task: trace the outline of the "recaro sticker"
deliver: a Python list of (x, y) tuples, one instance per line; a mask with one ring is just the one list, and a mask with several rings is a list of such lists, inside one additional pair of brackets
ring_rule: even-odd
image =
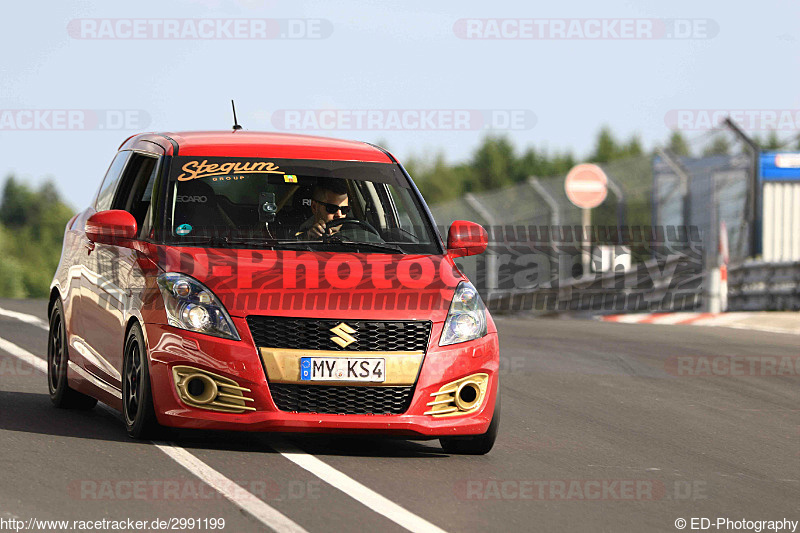
[(207, 203), (207, 196), (203, 195), (178, 195), (176, 198), (176, 202), (181, 203)]

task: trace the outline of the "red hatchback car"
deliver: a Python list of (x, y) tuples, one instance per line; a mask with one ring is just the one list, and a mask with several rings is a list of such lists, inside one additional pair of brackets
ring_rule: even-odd
[(404, 168), (386, 151), (370, 144), (307, 136), (235, 131), (141, 134), (127, 139), (116, 154), (91, 206), (68, 222), (60, 264), (53, 280), (49, 304), (48, 381), (52, 401), (59, 407), (90, 408), (99, 400), (120, 411), (132, 438), (152, 437), (161, 426), (250, 431), (376, 433), (419, 439), (439, 438), (445, 452), (486, 454), (495, 442), (499, 419), (499, 348), (496, 328), (475, 288), (458, 269), (453, 258), (482, 253), (488, 244), (485, 230), (472, 222), (454, 222), (445, 245), (419, 192)]

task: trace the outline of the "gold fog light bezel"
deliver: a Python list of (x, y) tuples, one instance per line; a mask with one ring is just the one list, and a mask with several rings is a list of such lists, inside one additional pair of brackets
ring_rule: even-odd
[[(179, 365), (172, 368), (174, 386), (181, 401), (191, 407), (213, 411), (237, 414), (257, 410), (246, 404), (255, 401), (247, 395), (252, 390), (241, 386), (233, 380), (205, 370), (183, 365)], [(188, 391), (189, 383), (194, 380), (201, 380), (205, 386), (202, 394), (196, 396)]]
[[(485, 373), (477, 373), (443, 385), (438, 391), (430, 394), (433, 399), (426, 405), (431, 408), (423, 414), (437, 417), (446, 417), (467, 415), (476, 412), (481, 406), (486, 396), (489, 375)], [(470, 401), (462, 399), (461, 394), (466, 387), (475, 390), (476, 397)]]
[[(181, 383), (181, 392), (193, 403), (202, 405), (206, 405), (214, 401), (217, 397), (219, 393), (219, 389), (215, 381), (209, 376), (203, 373), (197, 372), (185, 377)], [(191, 392), (191, 383), (196, 380), (203, 382), (203, 391), (200, 395), (196, 395)]]
[[(480, 403), (482, 394), (481, 393), (480, 386), (476, 381), (468, 380), (459, 384), (454, 395), (454, 401), (457, 408), (461, 411), (469, 411), (475, 408)], [(474, 398), (470, 401), (462, 399), (462, 394), (466, 388), (474, 392)]]

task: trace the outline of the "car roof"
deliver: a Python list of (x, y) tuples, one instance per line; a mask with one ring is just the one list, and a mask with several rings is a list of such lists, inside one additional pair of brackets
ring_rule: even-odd
[(150, 152), (157, 145), (162, 147), (167, 154), (176, 155), (187, 156), (222, 157), (243, 157), (355, 161), (390, 163), (394, 162), (392, 157), (379, 148), (364, 142), (296, 134), (237, 130), (239, 131), (207, 131), (144, 133), (130, 137), (120, 146), (120, 150), (127, 149), (143, 149)]

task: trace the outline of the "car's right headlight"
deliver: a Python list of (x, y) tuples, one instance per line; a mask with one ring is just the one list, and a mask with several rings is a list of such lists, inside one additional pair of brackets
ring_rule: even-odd
[(467, 281), (463, 281), (457, 287), (446, 319), (440, 340), (439, 345), (444, 346), (464, 342), (482, 337), (487, 334), (487, 326), (486, 309), (475, 287)]
[(214, 294), (200, 282), (187, 275), (174, 272), (158, 275), (157, 282), (164, 300), (169, 325), (183, 329), (220, 337), (237, 340), (241, 340), (230, 317), (222, 304)]

